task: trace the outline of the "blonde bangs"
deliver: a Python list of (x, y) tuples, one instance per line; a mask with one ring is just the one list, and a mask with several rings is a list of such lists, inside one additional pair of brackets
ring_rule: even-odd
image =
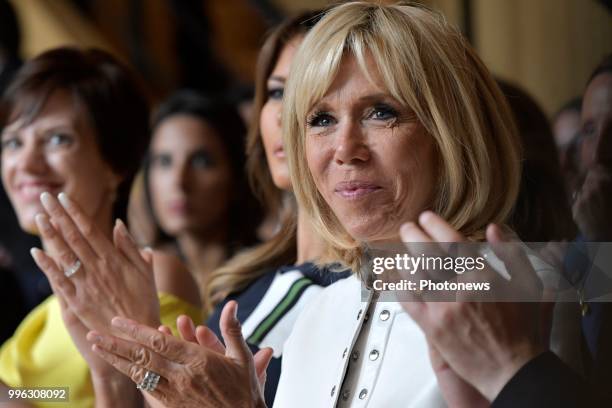
[[(373, 61), (387, 92), (400, 103), (411, 109), (428, 134), (435, 140), (440, 162), (436, 195), (430, 206), (470, 239), (481, 239), (489, 222), (505, 223), (517, 196), (520, 177), (520, 150), (512, 117), (504, 97), (485, 67), (457, 30), (449, 25), (441, 16), (418, 5), (384, 5), (362, 2), (350, 2), (332, 8), (305, 38), (294, 59), (283, 106), (283, 131), (294, 192), (298, 201), (312, 221), (315, 228), (330, 245), (332, 260), (342, 262), (355, 270), (359, 269), (360, 244), (347, 233), (318, 191), (306, 162), (305, 145), (306, 119), (313, 106), (324, 97), (334, 80), (345, 55), (352, 55), (368, 79), (374, 83), (369, 61)], [(499, 184), (503, 176), (505, 187)]]

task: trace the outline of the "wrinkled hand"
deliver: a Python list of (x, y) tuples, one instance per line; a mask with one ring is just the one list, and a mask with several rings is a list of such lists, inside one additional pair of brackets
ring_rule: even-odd
[[(203, 325), (195, 326), (193, 320), (188, 316), (182, 315), (177, 318), (177, 329), (181, 339), (189, 342), (196, 343), (203, 347), (221, 354), (225, 354), (226, 348), (213, 331)], [(262, 394), (263, 394), (267, 377), (267, 367), (270, 360), (263, 360), (260, 358), (255, 358), (255, 367), (259, 382)], [(161, 332), (168, 335), (172, 335), (172, 331), (168, 326), (162, 325), (157, 329)]]
[[(548, 342), (547, 333), (542, 326), (542, 321), (548, 321), (552, 304), (533, 303), (489, 302), (423, 302), (418, 300), (402, 303), (404, 308), (422, 329), (431, 347), (438, 352), (442, 362), (447, 364), (457, 375), (478, 390), (484, 396), (491, 402), (508, 381), (524, 364), (546, 350)], [(440, 217), (427, 211), (419, 219), (419, 225), (413, 224), (400, 231), (403, 242), (462, 242), (466, 239)], [(499, 245), (508, 242), (498, 226), (490, 225), (486, 233), (487, 239), (512, 276), (528, 277), (535, 274), (529, 261), (518, 245)], [(447, 383), (441, 382), (441, 386), (453, 386), (456, 382)]]
[[(142, 382), (147, 370), (157, 373), (161, 376), (158, 386), (150, 394), (167, 406), (194, 407), (265, 407), (259, 376), (264, 372), (272, 356), (272, 349), (262, 349), (254, 357), (241, 334), (240, 324), (236, 317), (237, 303), (231, 300), (224, 308), (221, 315), (220, 326), (227, 349), (221, 343), (214, 334), (203, 325), (193, 330), (184, 327), (184, 322), (179, 324), (179, 329), (188, 340), (179, 340), (165, 333), (165, 329), (159, 331), (130, 320), (121, 318), (114, 318), (112, 323), (127, 340), (94, 332), (88, 333), (88, 338), (93, 344), (92, 349), (121, 372), (129, 376), (136, 383)], [(194, 338), (198, 344), (193, 343)]]
[[(109, 323), (113, 316), (119, 315), (133, 318), (153, 326), (159, 325), (159, 303), (154, 279), (151, 253), (146, 260), (131, 239), (125, 225), (119, 220), (113, 229), (114, 244), (105, 236), (92, 219), (64, 194), (60, 194), (60, 201), (48, 193), (43, 193), (40, 197), (47, 214), (37, 214), (36, 221), (43, 242), (48, 254), (41, 251), (32, 252), (36, 263), (49, 279), (54, 288), (54, 292), (62, 297), (69, 307), (90, 330), (109, 331)], [(75, 264), (78, 259), (82, 264), (77, 272), (68, 279), (63, 271)]]

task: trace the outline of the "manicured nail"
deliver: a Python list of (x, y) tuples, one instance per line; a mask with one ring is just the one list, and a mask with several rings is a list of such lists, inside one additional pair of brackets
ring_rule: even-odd
[(427, 223), (431, 218), (433, 216), (433, 212), (428, 210), (422, 212), (419, 217), (419, 222), (422, 223)]
[(44, 207), (46, 208), (51, 205), (52, 205), (52, 195), (47, 192), (43, 192), (40, 196), (40, 200)]
[(41, 250), (35, 247), (32, 247), (30, 250), (31, 256), (36, 260), (40, 254), (41, 252)]
[(63, 192), (62, 192), (58, 195), (58, 199), (61, 204), (64, 208), (68, 209), (71, 203), (67, 195)]

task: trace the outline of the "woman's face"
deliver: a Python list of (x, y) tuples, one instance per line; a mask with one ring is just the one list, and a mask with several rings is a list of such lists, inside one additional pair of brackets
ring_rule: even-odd
[(217, 132), (207, 123), (201, 119), (187, 114), (177, 114), (164, 119), (154, 132), (151, 147), (151, 159), (149, 173), (149, 184), (153, 209), (162, 229), (171, 236), (176, 236), (186, 232), (204, 233), (217, 232), (217, 227), (227, 221), (226, 216), (231, 194), (231, 180), (232, 172), (229, 158)]
[(44, 211), (39, 199), (42, 192), (48, 192), (55, 195), (63, 191), (80, 204), (89, 215), (110, 223), (113, 202), (120, 179), (103, 159), (96, 140), (94, 131), (86, 120), (84, 112), (78, 110), (75, 102), (67, 92), (55, 91), (47, 101), (42, 111), (31, 123), (25, 125), (23, 119), (19, 118), (7, 126), (2, 133), (2, 182), (23, 229), (31, 233), (36, 233), (34, 218), (36, 214)]
[(373, 61), (368, 61), (369, 71), (374, 83), (368, 81), (353, 57), (345, 57), (338, 74), (326, 95), (308, 112), (305, 146), (307, 162), (317, 188), (338, 219), (353, 238), (360, 241), (370, 241), (397, 239), (401, 223), (416, 220), (420, 212), (431, 206), (436, 182), (436, 157), (434, 140), (416, 119), (412, 111), (395, 100), (385, 89)]
[(304, 37), (300, 36), (287, 43), (280, 53), (278, 60), (267, 82), (267, 100), (262, 109), (260, 116), (260, 129), (264, 146), (266, 157), (274, 183), (279, 188), (285, 190), (291, 190), (288, 166), (283, 145), (281, 119), (282, 101), (285, 83), (287, 80), (291, 64), (293, 57), (303, 38)]

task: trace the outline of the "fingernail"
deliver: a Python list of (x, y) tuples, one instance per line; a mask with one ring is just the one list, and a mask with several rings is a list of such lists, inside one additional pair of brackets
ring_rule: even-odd
[(126, 226), (122, 220), (118, 218), (117, 217), (115, 224), (118, 228), (120, 233), (125, 237), (131, 241), (133, 241), (130, 234), (129, 233)]
[(430, 219), (433, 214), (431, 211), (427, 210), (423, 212), (422, 212), (419, 217), (419, 222), (422, 223), (427, 223)]
[(58, 199), (62, 206), (67, 209), (70, 205), (70, 202), (68, 196), (63, 192), (62, 192), (58, 195)]
[(46, 215), (41, 213), (37, 213), (35, 217), (35, 221), (38, 227), (41, 232), (44, 231), (48, 230), (52, 227), (51, 226)]
[(237, 302), (234, 308), (233, 317), (233, 318), (235, 322), (235, 323), (239, 324), (239, 321), (237, 317), (238, 308), (238, 304)]
[(52, 195), (47, 192), (43, 192), (40, 196), (40, 200), (43, 205), (46, 208), (50, 205), (52, 204)]
[(37, 259), (39, 255), (40, 249), (36, 248), (37, 247), (32, 247), (30, 250), (31, 255), (35, 260)]

